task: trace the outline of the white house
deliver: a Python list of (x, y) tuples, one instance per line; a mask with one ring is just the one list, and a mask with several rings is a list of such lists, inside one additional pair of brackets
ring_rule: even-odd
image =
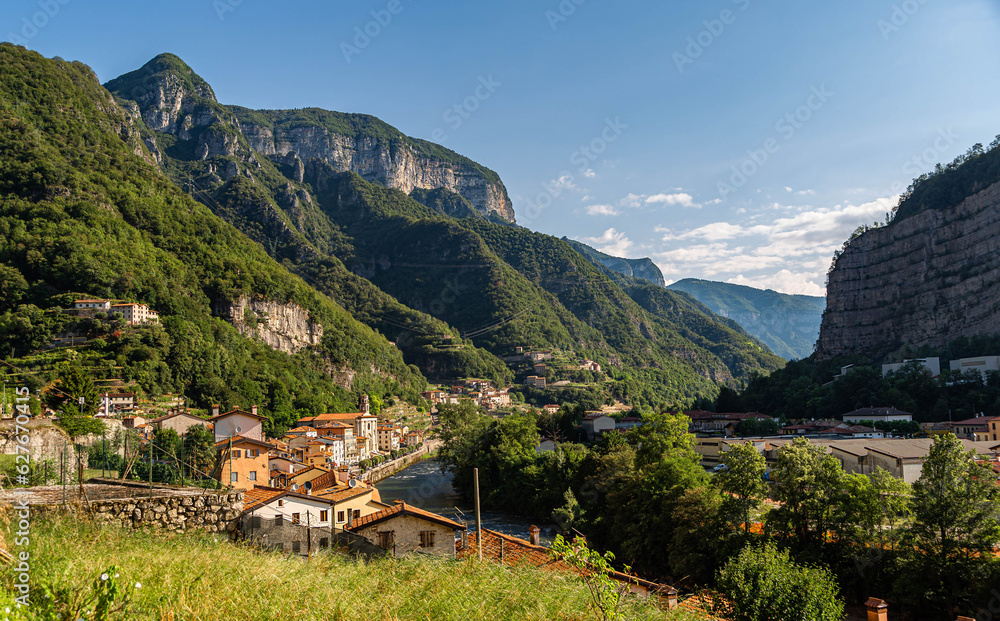
[(257, 414), (257, 406), (253, 405), (250, 413), (237, 409), (222, 414), (218, 414), (218, 406), (213, 406), (213, 417), (208, 421), (214, 424), (215, 441), (218, 442), (232, 437), (241, 436), (261, 441), (265, 440), (261, 424), (266, 418)]
[(603, 414), (595, 414), (586, 415), (583, 419), (583, 427), (588, 439), (592, 439), (601, 434), (615, 429), (615, 420), (610, 416)]

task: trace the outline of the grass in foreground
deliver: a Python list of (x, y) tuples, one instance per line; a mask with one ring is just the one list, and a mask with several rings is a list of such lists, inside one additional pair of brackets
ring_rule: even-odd
[[(179, 535), (147, 530), (134, 531), (111, 526), (100, 526), (66, 517), (48, 520), (35, 518), (32, 524), (31, 577), (33, 601), (49, 590), (68, 598), (86, 596), (108, 568), (117, 565), (121, 584), (135, 586), (130, 609), (106, 617), (112, 619), (192, 619), (205, 620), (266, 619), (435, 620), (503, 619), (518, 620), (580, 620), (601, 618), (590, 606), (588, 591), (578, 577), (528, 568), (507, 568), (488, 562), (435, 560), (428, 558), (386, 559), (365, 563), (335, 553), (318, 555), (311, 562), (274, 553), (264, 553), (201, 533)], [(664, 619), (686, 621), (693, 618), (682, 612), (668, 613), (640, 600), (629, 600), (625, 619)], [(8, 568), (2, 576), (8, 589), (14, 585), (14, 573)], [(12, 601), (4, 594), (0, 610)], [(15, 540), (6, 528), (8, 547)], [(32, 616), (31, 608), (27, 619), (54, 617)]]

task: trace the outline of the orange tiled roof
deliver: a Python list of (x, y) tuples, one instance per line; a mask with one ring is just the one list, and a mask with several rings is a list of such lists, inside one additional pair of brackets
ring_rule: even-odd
[(349, 530), (355, 530), (390, 519), (397, 516), (410, 516), (425, 520), (458, 530), (467, 530), (466, 526), (434, 513), (419, 508), (398, 500), (395, 505), (369, 515), (361, 517)]
[(286, 490), (264, 486), (256, 486), (244, 493), (244, 510), (250, 509), (258, 505), (266, 503), (278, 496), (283, 494)]

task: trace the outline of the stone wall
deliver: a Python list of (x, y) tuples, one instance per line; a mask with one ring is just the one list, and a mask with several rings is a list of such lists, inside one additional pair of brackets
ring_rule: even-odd
[(414, 452), (397, 459), (379, 465), (363, 473), (360, 477), (364, 480), (374, 484), (390, 476), (423, 459), (423, 457), (428, 451), (430, 447), (426, 444)]
[[(238, 519), (244, 508), (243, 491), (215, 491), (192, 488), (153, 488), (151, 497), (148, 488), (139, 483), (101, 480), (103, 487), (125, 489), (132, 495), (122, 498), (100, 498), (63, 504), (56, 502), (39, 505), (28, 501), (35, 513), (66, 512), (75, 515), (86, 515), (101, 523), (112, 523), (127, 527), (137, 528), (146, 526), (176, 532), (184, 532), (192, 529), (205, 531), (234, 533), (238, 527)], [(91, 499), (100, 494), (89, 491)], [(95, 487), (92, 481), (87, 487), (92, 491)]]

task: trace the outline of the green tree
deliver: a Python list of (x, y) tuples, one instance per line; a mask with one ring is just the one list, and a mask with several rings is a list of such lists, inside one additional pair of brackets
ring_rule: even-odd
[(949, 615), (956, 607), (968, 611), (974, 607), (991, 581), (990, 568), (994, 561), (992, 547), (1000, 538), (1000, 499), (996, 476), (990, 467), (977, 462), (974, 451), (966, 451), (961, 441), (951, 434), (936, 437), (923, 465), (920, 479), (913, 484), (913, 522), (910, 528), (912, 543), (897, 584), (910, 600)]
[(681, 413), (674, 414), (665, 411), (655, 414), (643, 414), (642, 424), (628, 431), (628, 439), (636, 448), (636, 461), (638, 468), (658, 462), (666, 455), (670, 454), (680, 458), (688, 458), (698, 462), (700, 458), (694, 450), (695, 438), (689, 431), (690, 419)]
[(717, 586), (728, 598), (731, 608), (727, 613), (733, 621), (840, 621), (844, 614), (844, 604), (838, 598), (838, 584), (828, 569), (798, 564), (792, 561), (787, 551), (779, 551), (771, 543), (762, 548), (746, 547), (718, 572)]
[(793, 442), (779, 449), (776, 463), (772, 470), (774, 498), (782, 504), (768, 514), (768, 527), (786, 535), (795, 535), (802, 544), (821, 542), (831, 522), (844, 474), (840, 462), (826, 453), (824, 447), (810, 443), (807, 438), (796, 438)]
[(187, 429), (183, 439), (183, 447), (184, 463), (189, 476), (193, 478), (203, 478), (209, 475), (216, 458), (216, 451), (214, 445), (214, 435), (205, 425), (196, 425)]
[(734, 446), (722, 454), (721, 463), (727, 467), (717, 474), (715, 479), (719, 487), (727, 496), (724, 500), (723, 507), (724, 513), (734, 517), (730, 520), (735, 524), (743, 524), (745, 532), (749, 532), (752, 512), (758, 508), (767, 495), (767, 484), (763, 479), (766, 469), (766, 461), (751, 442)]
[(98, 392), (89, 373), (78, 365), (70, 364), (64, 367), (59, 377), (58, 388), (54, 392), (53, 405), (60, 411), (57, 424), (64, 429), (74, 442), (82, 436), (101, 433), (104, 429), (103, 422), (93, 417), (98, 411)]

